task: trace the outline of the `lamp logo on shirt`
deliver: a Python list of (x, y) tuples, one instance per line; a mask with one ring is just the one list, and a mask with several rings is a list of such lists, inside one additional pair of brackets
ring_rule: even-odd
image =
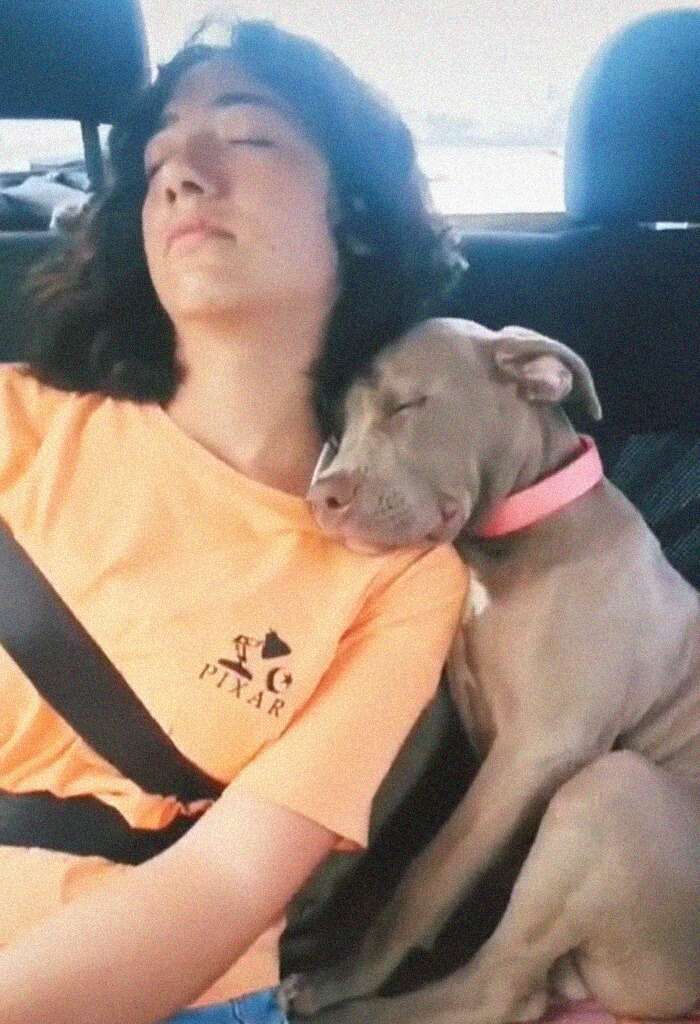
[(271, 628), (262, 639), (241, 634), (233, 639), (235, 658), (219, 658), (213, 663), (207, 661), (199, 675), (200, 680), (208, 680), (220, 689), (277, 718), (286, 703), (281, 697), (293, 682), (292, 674), (284, 664), (268, 664), (291, 654), (291, 647)]

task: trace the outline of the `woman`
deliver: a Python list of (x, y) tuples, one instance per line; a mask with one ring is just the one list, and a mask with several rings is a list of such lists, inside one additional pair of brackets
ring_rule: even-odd
[(457, 267), (448, 237), (427, 213), (410, 138), (403, 124), (328, 53), (267, 23), (241, 22), (225, 49), (191, 45), (169, 63), (111, 140), (115, 181), (81, 241), (44, 280), (54, 319), (25, 367), (5, 367), (0, 375), (0, 515), (178, 749), (224, 789), (213, 806), (147, 790), (97, 755), (41, 697), (4, 652), (0, 652), (0, 788), (14, 796), (44, 792), (57, 805), (77, 796), (115, 809), (135, 836), (197, 821), (161, 853), (133, 867), (89, 852), (78, 835), (62, 849), (0, 844), (0, 881), (7, 905), (1, 916), (0, 1024), (148, 1024), (190, 1006), (176, 1021), (279, 1020), (277, 946), (287, 902), (332, 849), (363, 847), (372, 797), (414, 721), (434, 691), (465, 593), (464, 568), (450, 548), (372, 556), (349, 552), (320, 534), (303, 498), (330, 421), (333, 398), (380, 345), (432, 309)]

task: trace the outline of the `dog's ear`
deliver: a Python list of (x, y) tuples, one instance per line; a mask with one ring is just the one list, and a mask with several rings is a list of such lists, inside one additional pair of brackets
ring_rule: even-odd
[(518, 326), (508, 326), (499, 331), (494, 339), (493, 358), (499, 372), (506, 377), (518, 382), (521, 395), (531, 401), (559, 403), (567, 399), (582, 402), (593, 419), (598, 420), (602, 419), (602, 411), (591, 374), (585, 362), (573, 351), (561, 343), (529, 329)]

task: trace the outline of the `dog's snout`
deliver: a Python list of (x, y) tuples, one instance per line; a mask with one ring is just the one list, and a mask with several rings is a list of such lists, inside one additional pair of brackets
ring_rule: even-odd
[(327, 513), (339, 513), (344, 511), (351, 503), (358, 489), (358, 475), (350, 471), (340, 470), (317, 480), (310, 489), (309, 498), (314, 506)]

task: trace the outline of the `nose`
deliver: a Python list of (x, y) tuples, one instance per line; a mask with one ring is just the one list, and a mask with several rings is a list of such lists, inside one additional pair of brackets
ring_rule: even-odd
[(183, 175), (167, 183), (165, 189), (166, 197), (170, 203), (175, 203), (179, 196), (194, 195), (205, 194), (205, 189), (199, 181), (192, 175)]
[(359, 480), (359, 474), (349, 470), (338, 470), (316, 480), (309, 490), (308, 497), (314, 508), (324, 515), (339, 518), (349, 507), (358, 490)]
[(180, 198), (218, 193), (222, 187), (222, 177), (215, 150), (216, 143), (209, 136), (191, 136), (183, 144), (180, 151), (170, 157), (163, 169), (163, 182), (166, 199), (173, 204)]

